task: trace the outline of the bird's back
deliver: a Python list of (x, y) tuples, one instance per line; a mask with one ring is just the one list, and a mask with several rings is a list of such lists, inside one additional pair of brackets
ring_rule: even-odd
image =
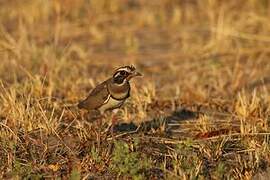
[(100, 84), (94, 89), (92, 90), (87, 98), (79, 103), (78, 106), (79, 108), (84, 109), (90, 110), (97, 109), (104, 104), (109, 100), (109, 92), (107, 86), (107, 84), (110, 79), (109, 79)]

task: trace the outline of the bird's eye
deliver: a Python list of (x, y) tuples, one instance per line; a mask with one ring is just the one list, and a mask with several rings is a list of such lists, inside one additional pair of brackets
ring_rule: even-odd
[(126, 75), (126, 71), (121, 71), (120, 74), (121, 75), (123, 76)]

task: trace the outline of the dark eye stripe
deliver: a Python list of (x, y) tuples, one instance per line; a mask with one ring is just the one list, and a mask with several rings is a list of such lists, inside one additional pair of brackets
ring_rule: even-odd
[(121, 76), (125, 76), (129, 73), (125, 71), (119, 71), (117, 72), (112, 76), (115, 77)]

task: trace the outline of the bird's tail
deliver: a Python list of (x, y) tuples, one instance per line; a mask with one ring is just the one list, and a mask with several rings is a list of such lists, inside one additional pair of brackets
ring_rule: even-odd
[(85, 101), (82, 101), (78, 103), (77, 106), (79, 109), (85, 109), (86, 108), (86, 104)]

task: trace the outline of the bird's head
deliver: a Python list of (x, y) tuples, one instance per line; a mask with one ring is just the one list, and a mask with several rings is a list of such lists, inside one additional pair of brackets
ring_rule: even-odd
[(123, 82), (128, 81), (132, 78), (138, 76), (142, 76), (142, 74), (138, 72), (134, 66), (130, 65), (131, 66), (124, 66), (117, 69), (115, 71), (113, 75), (113, 81), (118, 84), (122, 84)]

